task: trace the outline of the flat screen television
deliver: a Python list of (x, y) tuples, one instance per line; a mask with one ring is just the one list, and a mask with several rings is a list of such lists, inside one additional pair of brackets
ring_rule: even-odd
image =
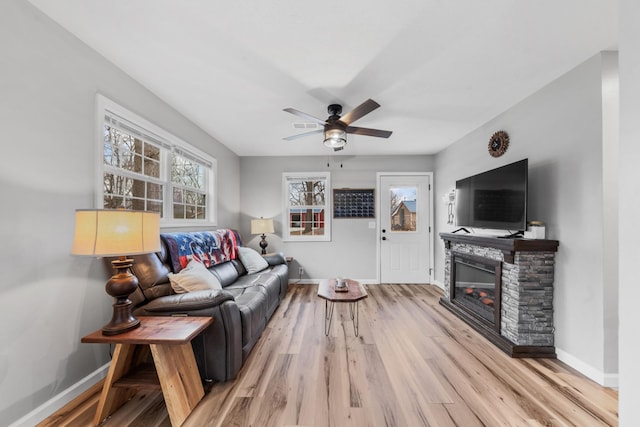
[(456, 225), (460, 227), (467, 227), (489, 229), (522, 231), (526, 229), (527, 221), (528, 158), (504, 166), (456, 181), (456, 196), (455, 200), (456, 210)]

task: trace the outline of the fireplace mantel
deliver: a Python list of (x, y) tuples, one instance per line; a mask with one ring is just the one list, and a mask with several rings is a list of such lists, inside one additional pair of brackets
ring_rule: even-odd
[[(553, 288), (555, 257), (559, 244), (557, 240), (547, 240), (514, 238), (504, 238), (466, 234), (440, 233), (445, 245), (445, 294), (439, 302), (512, 357), (555, 357), (553, 314)], [(455, 288), (450, 281), (455, 278), (456, 262), (463, 262), (465, 258), (480, 260), (485, 259), (498, 264), (496, 271), (496, 290), (499, 294), (496, 299), (499, 323), (488, 326), (485, 320), (479, 318), (454, 299)]]
[(469, 234), (440, 233), (441, 238), (444, 240), (446, 249), (450, 249), (452, 243), (459, 243), (494, 248), (500, 250), (504, 255), (504, 261), (510, 263), (514, 263), (514, 257), (516, 252), (557, 252), (559, 242), (555, 240), (529, 239), (517, 238), (503, 238), (492, 236)]

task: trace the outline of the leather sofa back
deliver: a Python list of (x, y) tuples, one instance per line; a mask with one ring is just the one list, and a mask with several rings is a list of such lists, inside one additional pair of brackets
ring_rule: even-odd
[[(171, 262), (165, 240), (161, 240), (161, 252), (133, 256), (134, 262), (131, 271), (138, 278), (139, 284), (138, 289), (129, 297), (135, 307), (143, 305), (159, 297), (174, 294), (168, 278), (168, 273), (172, 272)], [(247, 274), (246, 269), (239, 259), (229, 261), (214, 265), (208, 268), (219, 280), (223, 288), (232, 284), (241, 276)]]
[(208, 268), (219, 280), (223, 288), (231, 284), (236, 281), (239, 276), (238, 269), (234, 265), (234, 260), (230, 261), (219, 264), (214, 265)]
[(137, 290), (129, 297), (135, 307), (139, 306), (159, 297), (169, 295), (173, 293), (168, 277), (168, 274), (171, 270), (167, 251), (164, 243), (162, 243), (160, 252), (133, 256), (134, 263), (131, 269), (133, 274), (138, 278), (139, 285)]

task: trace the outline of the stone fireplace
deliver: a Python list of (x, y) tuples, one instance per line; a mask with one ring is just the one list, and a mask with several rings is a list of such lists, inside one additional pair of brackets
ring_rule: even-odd
[(445, 243), (445, 294), (440, 303), (477, 330), (492, 342), (513, 357), (555, 357), (553, 317), (553, 295), (554, 265), (558, 242), (553, 240), (505, 239), (496, 237), (440, 233)]

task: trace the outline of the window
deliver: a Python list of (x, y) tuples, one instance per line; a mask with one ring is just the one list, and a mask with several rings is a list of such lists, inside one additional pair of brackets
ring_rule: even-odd
[(331, 222), (329, 213), (331, 212), (330, 205), (330, 173), (283, 173), (284, 215), (283, 221), (284, 226), (283, 235), (283, 241), (329, 241), (331, 237), (330, 230)]
[(391, 231), (404, 232), (404, 231), (415, 232), (417, 229), (417, 197), (418, 191), (417, 187), (390, 187), (390, 216)]
[(97, 160), (97, 206), (112, 209), (123, 207), (128, 209), (153, 211), (161, 214), (163, 226), (215, 225), (215, 186), (216, 160), (185, 142), (102, 96), (97, 96), (97, 117), (99, 146)]

